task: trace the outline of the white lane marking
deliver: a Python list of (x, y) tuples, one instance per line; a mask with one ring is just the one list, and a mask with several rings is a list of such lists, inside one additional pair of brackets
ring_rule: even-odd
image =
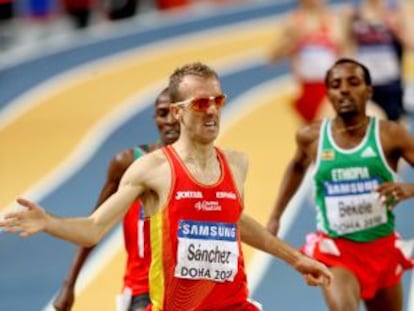
[[(96, 25), (92, 25), (82, 32), (74, 31), (67, 31), (60, 29), (53, 35), (46, 39), (42, 40), (42, 44), (38, 44), (37, 38), (29, 37), (27, 41), (9, 50), (2, 53), (2, 57), (0, 63), (0, 70), (6, 69), (20, 64), (49, 56), (69, 49), (78, 48), (105, 41), (135, 35), (166, 26), (171, 27), (213, 16), (217, 17), (246, 12), (256, 9), (269, 7), (273, 9), (275, 5), (280, 6), (293, 2), (295, 0), (279, 0), (275, 3), (267, 0), (257, 0), (246, 4), (228, 7), (220, 7), (213, 5), (195, 5), (173, 10), (148, 12), (122, 22), (114, 23), (101, 23)], [(280, 15), (284, 13), (274, 13)]]
[[(280, 15), (247, 22), (241, 22), (230, 25), (195, 32), (195, 33), (178, 36), (158, 42), (110, 55), (69, 70), (51, 77), (13, 100), (6, 106), (0, 109), (0, 131), (27, 112), (41, 103), (43, 98), (49, 98), (72, 85), (76, 85), (92, 72), (96, 72), (104, 66), (106, 68), (119, 68), (120, 61), (125, 62), (137, 58), (137, 52), (143, 55), (141, 58), (147, 57), (152, 60), (159, 55), (161, 57), (166, 50), (172, 51), (176, 48), (181, 48), (184, 46), (196, 46), (204, 42), (210, 38), (223, 38), (223, 35), (230, 35), (244, 30), (249, 31), (262, 27), (268, 27), (271, 25), (276, 25)], [(251, 54), (260, 49), (260, 46), (256, 49), (246, 49), (247, 52), (243, 51), (239, 51), (233, 55), (236, 59)], [(230, 62), (232, 58), (227, 58)]]
[[(282, 218), (280, 232), (278, 235), (283, 240), (290, 229), (303, 205), (304, 202), (310, 191), (311, 178), (311, 174), (309, 172), (305, 178), (301, 185), (296, 194), (289, 203)], [(272, 262), (275, 258), (268, 254), (263, 252), (257, 251), (253, 259), (249, 264), (247, 272), (247, 275), (249, 283), (250, 295), (254, 296), (255, 291), (264, 277)]]

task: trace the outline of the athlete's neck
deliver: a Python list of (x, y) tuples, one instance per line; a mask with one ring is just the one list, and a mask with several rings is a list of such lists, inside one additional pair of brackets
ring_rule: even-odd
[(213, 144), (202, 144), (184, 140), (180, 138), (180, 140), (176, 142), (173, 146), (175, 150), (182, 160), (186, 163), (191, 163), (200, 167), (201, 170), (208, 169), (211, 165), (215, 164), (216, 158), (216, 152)]
[(359, 130), (364, 129), (364, 131), (370, 120), (370, 117), (366, 116), (362, 117), (364, 118), (358, 119), (347, 119), (337, 118), (333, 120), (332, 129), (337, 133), (346, 133), (344, 132), (350, 133), (355, 132)]

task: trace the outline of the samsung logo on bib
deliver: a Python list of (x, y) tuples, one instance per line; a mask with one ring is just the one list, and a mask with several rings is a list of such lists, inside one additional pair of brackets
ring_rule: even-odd
[(195, 206), (196, 210), (201, 211), (221, 211), (222, 209), (221, 205), (216, 201), (200, 201), (195, 204)]
[(177, 191), (175, 197), (176, 200), (187, 199), (191, 199), (195, 198), (198, 199), (202, 199), (203, 197), (203, 195), (201, 191)]

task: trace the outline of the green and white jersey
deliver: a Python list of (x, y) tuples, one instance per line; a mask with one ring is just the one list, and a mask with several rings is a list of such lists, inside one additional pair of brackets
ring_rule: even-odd
[(379, 136), (379, 120), (371, 118), (365, 135), (360, 144), (351, 149), (343, 149), (336, 144), (333, 138), (331, 128), (332, 119), (325, 119), (322, 123), (320, 131), (320, 138), (314, 175), (314, 195), (317, 212), (317, 229), (324, 232), (332, 237), (343, 237), (351, 240), (363, 242), (372, 241), (390, 234), (394, 231), (394, 215), (388, 205), (380, 203), (378, 195), (375, 190), (379, 184), (395, 180), (397, 177), (395, 173), (389, 166), (384, 156)]

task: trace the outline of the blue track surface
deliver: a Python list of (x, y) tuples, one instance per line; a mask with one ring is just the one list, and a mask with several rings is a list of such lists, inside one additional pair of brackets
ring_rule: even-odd
[[(5, 108), (11, 101), (37, 85), (59, 74), (97, 59), (162, 40), (228, 24), (264, 18), (284, 12), (294, 6), (295, 1), (288, 1), (283, 4), (273, 4), (264, 6), (222, 10), (216, 13), (195, 19), (175, 21), (154, 28), (91, 43), (23, 63), (0, 71), (0, 109)], [(27, 311), (36, 311), (42, 309), (59, 287), (72, 258), (74, 247), (43, 234), (24, 240), (10, 235), (0, 234), (0, 310)], [(92, 206), (106, 174), (103, 169), (116, 151), (124, 149), (136, 144), (135, 137), (139, 137), (143, 141), (152, 141), (157, 138), (156, 131), (152, 122), (152, 109), (148, 108), (135, 115), (111, 134), (89, 162), (55, 190), (43, 198), (40, 203), (45, 206), (56, 207), (50, 212), (65, 216), (85, 215), (90, 212), (81, 207)], [(253, 294), (254, 298), (260, 301), (267, 310), (283, 310), (310, 311), (327, 310), (324, 306), (318, 289), (306, 287), (299, 275), (292, 273), (291, 269), (277, 261), (273, 261), (262, 282)], [(231, 99), (266, 81), (287, 73), (288, 69), (286, 63), (276, 67), (271, 67), (258, 63), (231, 73), (222, 77), (223, 88)], [(287, 240), (297, 246), (302, 244), (305, 233), (313, 230), (313, 209), (306, 202), (293, 228), (288, 233)], [(414, 236), (414, 230), (412, 224), (412, 212), (409, 206), (399, 208), (397, 212), (398, 228), (401, 232)], [(68, 210), (69, 201), (71, 207), (78, 205), (79, 209)], [(414, 175), (407, 172), (408, 179)], [(409, 282), (408, 275), (404, 281)]]

